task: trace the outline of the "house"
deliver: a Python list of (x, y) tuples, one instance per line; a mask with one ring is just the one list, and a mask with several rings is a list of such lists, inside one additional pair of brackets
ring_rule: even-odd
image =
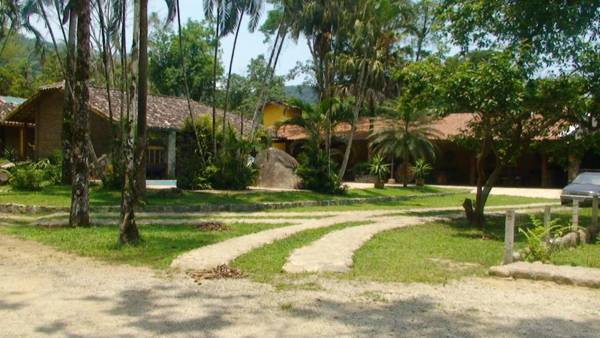
[[(457, 136), (464, 134), (474, 115), (466, 113), (456, 113), (434, 121), (431, 127), (437, 131), (438, 137), (432, 141), (437, 149), (435, 162), (433, 166), (434, 170), (430, 176), (429, 182), (437, 184), (466, 185), (474, 185), (476, 177), (476, 158), (474, 152), (456, 141)], [(514, 168), (507, 169), (500, 179), (499, 185), (510, 186), (551, 187), (563, 187), (567, 182), (567, 175), (564, 168), (551, 162), (542, 151), (531, 151), (523, 156)], [(384, 118), (361, 118), (358, 123), (354, 138), (346, 179), (355, 179), (361, 163), (369, 161), (371, 154), (369, 143), (369, 136), (372, 131), (385, 128), (388, 123)], [(278, 147), (295, 157), (300, 153), (302, 144), (309, 136), (302, 127), (291, 125), (283, 125), (273, 132), (273, 141), (278, 143)], [(332, 146), (338, 149), (334, 156), (338, 156), (339, 161), (345, 149), (345, 141), (350, 136), (351, 126), (347, 122), (337, 126), (333, 132), (334, 136)], [(271, 113), (265, 116), (265, 126), (277, 126), (276, 116), (282, 116), (281, 111), (290, 111), (290, 108), (281, 103), (274, 103), (274, 107), (278, 107), (279, 114)], [(490, 159), (487, 170), (491, 173), (495, 161)], [(396, 166), (395, 174), (398, 179), (399, 173), (399, 165)], [(398, 165), (402, 159), (395, 159)]]
[(13, 111), (18, 104), (22, 103), (25, 99), (4, 96), (0, 96), (0, 157), (7, 157), (21, 160), (32, 156), (30, 145), (33, 142), (34, 128), (33, 124), (5, 120), (9, 113)]
[[(25, 147), (24, 155), (31, 158), (38, 159), (50, 156), (62, 147), (62, 132), (64, 97), (64, 83), (57, 83), (42, 87), (30, 98), (5, 116), (2, 123), (10, 125), (15, 125), (18, 130), (23, 130), (25, 143), (19, 143), (19, 147)], [(176, 158), (176, 136), (190, 116), (186, 98), (148, 95), (148, 104), (147, 120), (148, 128), (147, 171), (148, 178), (169, 178), (175, 176)], [(90, 133), (92, 144), (97, 157), (110, 153), (112, 141), (110, 138), (112, 126), (120, 121), (122, 92), (114, 90), (111, 93), (111, 107), (114, 119), (110, 120), (109, 103), (107, 92), (105, 88), (90, 87)], [(196, 119), (213, 114), (211, 108), (197, 102), (191, 101), (193, 116)], [(240, 124), (240, 117), (236, 114), (228, 114), (228, 121), (232, 127), (237, 128)], [(217, 110), (218, 116), (222, 116), (222, 110)]]

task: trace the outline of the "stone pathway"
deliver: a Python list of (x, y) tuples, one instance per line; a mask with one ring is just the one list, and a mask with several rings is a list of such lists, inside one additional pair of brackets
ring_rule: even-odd
[(518, 262), (511, 264), (493, 267), (489, 270), (491, 275), (501, 277), (510, 277), (520, 279), (525, 279), (549, 281), (555, 282), (559, 284), (564, 284), (600, 288), (600, 269), (569, 266), (561, 266), (537, 263)]
[(288, 237), (297, 233), (307, 230), (321, 228), (351, 221), (356, 221), (356, 219), (350, 219), (345, 215), (321, 219), (308, 220), (296, 225), (267, 230), (256, 233), (234, 238), (215, 244), (193, 250), (178, 257), (172, 262), (171, 267), (186, 271), (193, 270), (207, 270), (223, 264), (228, 264), (236, 258), (255, 249), (260, 247)]
[(283, 268), (285, 272), (293, 273), (314, 272), (346, 272), (350, 270), (353, 263), (353, 253), (361, 247), (376, 234), (388, 230), (430, 222), (435, 218), (413, 217), (388, 217), (380, 220), (373, 224), (351, 227), (329, 233), (318, 240), (307, 246), (294, 250)]

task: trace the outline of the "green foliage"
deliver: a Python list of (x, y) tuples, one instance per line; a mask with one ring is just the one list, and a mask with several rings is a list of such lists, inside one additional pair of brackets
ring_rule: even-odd
[(210, 179), (218, 170), (211, 166), (209, 146), (212, 138), (212, 128), (210, 119), (206, 117), (195, 121), (198, 135), (198, 139), (200, 143), (200, 149), (198, 149), (198, 144), (192, 123), (188, 120), (181, 132), (177, 133), (177, 149), (176, 170), (177, 184), (179, 188), (188, 190), (205, 189), (211, 188)]
[[(206, 22), (198, 22), (191, 20), (182, 28), (183, 52), (186, 61), (191, 98), (197, 101), (205, 101), (211, 98), (208, 88), (212, 88), (213, 57), (212, 53), (215, 45), (213, 29)], [(183, 96), (185, 92), (180, 56), (178, 35), (169, 29), (156, 29), (150, 38), (149, 61), (149, 76), (151, 84), (153, 90), (163, 95)], [(217, 76), (221, 75), (223, 71), (220, 64), (217, 68)]]
[(212, 177), (212, 186), (217, 189), (238, 190), (244, 190), (254, 182), (258, 173), (257, 169), (250, 155), (256, 151), (256, 147), (254, 143), (243, 139), (237, 135), (235, 131), (228, 127), (225, 137), (225, 149), (222, 149), (221, 154), (216, 160), (214, 166), (216, 171)]
[(377, 178), (379, 182), (383, 182), (388, 175), (389, 175), (390, 171), (390, 165), (386, 163), (383, 157), (379, 155), (374, 155), (369, 163), (369, 173)]
[(317, 145), (313, 142), (309, 142), (299, 157), (300, 164), (295, 173), (302, 179), (302, 188), (310, 190), (330, 194), (340, 194), (345, 193), (346, 189), (342, 184), (341, 179), (337, 176), (334, 164), (330, 162), (326, 153)]
[(16, 166), (11, 172), (11, 176), (9, 182), (12, 188), (16, 190), (31, 191), (38, 191), (42, 189), (44, 185), (44, 174), (43, 170), (35, 168), (36, 167), (31, 164)]
[(562, 236), (565, 232), (567, 228), (561, 224), (561, 220), (559, 219), (552, 220), (548, 227), (545, 226), (543, 220), (540, 219), (533, 215), (530, 218), (532, 225), (523, 229), (519, 227), (519, 231), (526, 238), (527, 250), (525, 250), (525, 260), (533, 262), (536, 261), (548, 262), (553, 254), (560, 249), (554, 240)]
[(225, 149), (218, 148), (219, 156), (214, 158), (209, 150), (212, 137), (212, 121), (207, 117), (196, 121), (196, 128), (199, 138), (200, 148), (198, 152), (198, 143), (194, 134), (193, 125), (188, 121), (177, 137), (177, 161), (176, 175), (179, 188), (189, 190), (221, 189), (232, 190), (244, 190), (253, 183), (257, 175), (257, 171), (254, 164), (251, 160), (251, 156), (257, 152), (259, 145), (243, 139), (231, 128), (226, 128), (226, 135), (221, 134), (222, 127), (217, 126), (217, 137), (219, 148), (223, 144), (222, 140), (225, 136)]
[(60, 152), (56, 152), (47, 159), (36, 162), (30, 162), (22, 163), (9, 170), (10, 174), (9, 183), (13, 189), (27, 191), (38, 191), (47, 186), (60, 183), (62, 171), (62, 158)]
[(0, 94), (20, 97), (29, 97), (42, 85), (62, 80), (62, 75), (59, 63), (55, 53), (42, 54), (36, 49), (34, 41), (21, 35), (15, 35), (8, 38), (0, 59)]
[(433, 169), (432, 167), (426, 160), (422, 159), (418, 159), (415, 163), (415, 165), (411, 167), (411, 171), (413, 175), (414, 175), (416, 179), (425, 179)]

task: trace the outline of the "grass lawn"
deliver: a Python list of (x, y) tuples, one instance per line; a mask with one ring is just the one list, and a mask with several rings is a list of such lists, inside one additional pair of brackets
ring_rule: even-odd
[[(457, 220), (431, 223), (414, 227), (389, 231), (379, 234), (354, 254), (354, 269), (349, 273), (342, 275), (343, 278), (375, 280), (389, 282), (416, 282), (441, 283), (466, 276), (485, 276), (490, 267), (501, 263), (503, 255), (504, 217), (488, 217), (488, 225), (486, 233), (472, 227), (464, 220)], [(600, 244), (592, 244), (558, 252), (550, 260), (555, 264), (600, 267)], [(525, 238), (517, 230), (515, 239), (517, 250), (525, 247)], [(590, 224), (589, 210), (584, 210), (581, 220), (581, 225)], [(564, 212), (556, 216), (564, 220), (563, 224), (567, 226), (570, 215)], [(521, 226), (527, 226), (529, 222), (528, 218), (524, 217), (517, 222)]]
[(139, 226), (143, 241), (140, 245), (129, 247), (122, 247), (117, 244), (118, 226), (107, 226), (87, 228), (61, 228), (51, 229), (39, 227), (25, 226), (0, 227), (0, 231), (22, 238), (39, 242), (56, 248), (62, 251), (95, 258), (114, 263), (122, 263), (139, 266), (147, 266), (155, 268), (166, 268), (178, 255), (193, 249), (212, 244), (231, 238), (282, 226), (286, 224), (230, 224), (230, 230), (221, 232), (207, 232), (201, 231), (191, 226), (161, 226), (157, 225)]
[[(335, 278), (369, 280), (388, 282), (409, 282), (442, 283), (467, 276), (486, 276), (489, 267), (501, 263), (503, 255), (504, 217), (488, 217), (488, 225), (485, 233), (472, 227), (464, 220), (455, 220), (443, 221), (389, 231), (378, 234), (355, 253), (353, 270), (348, 273), (326, 275)], [(235, 260), (232, 265), (245, 271), (254, 281), (270, 283), (281, 289), (294, 288), (319, 288), (315, 283), (301, 284), (293, 284), (294, 275), (282, 274), (282, 267), (293, 250), (308, 244), (330, 232), (359, 224), (349, 223), (321, 229), (309, 230), (255, 250)], [(575, 249), (561, 251), (552, 257), (552, 263), (596, 267), (600, 267), (600, 244), (583, 245)], [(516, 237), (516, 248), (521, 249), (526, 245), (524, 236), (517, 232)], [(581, 224), (590, 224), (589, 210), (583, 210)], [(568, 224), (570, 214), (563, 212), (554, 216), (563, 219), (563, 224)], [(524, 227), (530, 224), (528, 217), (520, 217), (518, 224)]]
[[(179, 193), (164, 191), (149, 191), (147, 197), (147, 205), (189, 205), (212, 204), (242, 204), (268, 202), (278, 202), (308, 200), (332, 200), (346, 198), (359, 198), (415, 195), (429, 193), (455, 192), (457, 190), (428, 187), (389, 188), (383, 189), (353, 189), (342, 195), (330, 195), (307, 191), (287, 192), (269, 192), (253, 191), (217, 193), (186, 191)], [(0, 203), (12, 203), (30, 205), (38, 205), (62, 207), (68, 207), (70, 203), (71, 191), (69, 186), (54, 186), (46, 188), (39, 192), (30, 192), (14, 191), (7, 187), (0, 187)], [(120, 192), (101, 189), (97, 187), (92, 187), (90, 197), (90, 203), (95, 206), (119, 205)]]
[[(362, 210), (385, 209), (396, 210), (414, 208), (432, 208), (455, 207), (461, 207), (465, 198), (474, 198), (474, 195), (467, 193), (456, 194), (441, 196), (418, 197), (400, 201), (380, 203), (364, 203), (351, 205), (293, 208), (273, 211), (270, 212), (300, 212), (323, 211), (343, 211)], [(491, 195), (486, 206), (516, 205), (534, 203), (547, 203), (558, 202), (557, 200), (537, 198), (517, 197), (513, 196)]]

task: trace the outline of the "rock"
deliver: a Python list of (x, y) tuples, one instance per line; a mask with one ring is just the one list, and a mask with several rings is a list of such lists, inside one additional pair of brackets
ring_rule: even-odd
[(0, 169), (0, 185), (2, 185), (7, 184), (10, 178), (10, 174), (7, 170), (3, 169)]
[(15, 167), (16, 165), (14, 163), (10, 162), (6, 162), (1, 164), (0, 165), (0, 169), (2, 169), (7, 170)]
[(275, 148), (269, 148), (269, 149), (259, 154), (256, 159), (256, 163), (259, 171), (259, 175), (257, 185), (260, 187), (270, 188), (297, 189), (301, 181), (295, 172), (299, 164), (295, 158), (283, 151)]

